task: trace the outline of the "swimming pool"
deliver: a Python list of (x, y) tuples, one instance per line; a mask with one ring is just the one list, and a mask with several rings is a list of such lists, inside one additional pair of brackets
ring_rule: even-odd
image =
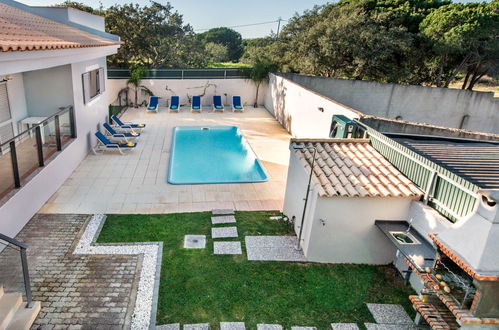
[(230, 183), (261, 182), (267, 181), (268, 177), (263, 167), (237, 126), (183, 126), (173, 128), (172, 144), (168, 176), (168, 182), (172, 184), (197, 184)]

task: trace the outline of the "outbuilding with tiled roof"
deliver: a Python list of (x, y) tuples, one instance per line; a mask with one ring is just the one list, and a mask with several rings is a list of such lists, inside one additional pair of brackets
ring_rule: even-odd
[[(405, 218), (412, 201), (421, 199), (423, 192), (372, 147), (368, 139), (293, 139), (290, 145), (290, 158), (284, 206), (284, 212), (289, 218), (294, 220), (295, 231), (299, 237), (301, 231), (301, 246), (307, 259), (311, 261), (343, 263), (384, 264), (392, 262), (395, 248), (389, 244), (375, 225), (375, 219), (381, 219), (397, 221)], [(303, 229), (301, 229), (305, 200), (307, 204), (303, 221)], [(307, 198), (307, 185), (310, 177), (311, 187)]]

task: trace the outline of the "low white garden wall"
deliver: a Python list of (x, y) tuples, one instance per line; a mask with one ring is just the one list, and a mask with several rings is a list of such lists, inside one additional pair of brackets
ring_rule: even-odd
[[(202, 103), (206, 106), (211, 105), (213, 95), (222, 95), (223, 102), (227, 105), (231, 105), (231, 96), (236, 95), (241, 96), (243, 104), (250, 107), (254, 104), (256, 95), (256, 86), (252, 81), (245, 79), (187, 79), (183, 80), (179, 79), (143, 79), (142, 84), (151, 90), (157, 96), (161, 97), (160, 102), (160, 106), (165, 106), (172, 95), (176, 95), (180, 96), (180, 101), (182, 105), (189, 105), (191, 97), (195, 95), (202, 95)], [(117, 99), (119, 91), (126, 87), (127, 83), (127, 79), (108, 79), (109, 104), (114, 104)], [(258, 104), (263, 105), (266, 93), (268, 88), (267, 84), (262, 84), (260, 87)], [(148, 96), (141, 94), (138, 102), (148, 100)], [(129, 94), (129, 99), (133, 100), (134, 97), (133, 92)]]

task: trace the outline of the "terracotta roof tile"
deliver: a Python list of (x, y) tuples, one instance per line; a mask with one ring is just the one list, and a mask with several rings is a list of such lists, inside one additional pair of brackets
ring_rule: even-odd
[[(318, 187), (319, 195), (323, 197), (343, 196), (356, 197), (417, 197), (422, 195), (421, 191), (380, 154), (365, 140), (345, 140), (337, 141), (331, 139), (318, 141), (304, 140), (293, 140), (292, 145), (303, 145), (317, 148), (317, 153), (314, 168), (313, 182)], [(308, 171), (312, 162), (313, 154), (313, 149), (293, 149), (295, 153)]]
[(0, 50), (4, 52), (11, 51), (19, 51), (42, 50), (70, 48), (93, 47), (115, 45), (120, 44), (120, 42), (100, 37), (63, 24), (45, 18), (2, 3), (0, 3)]

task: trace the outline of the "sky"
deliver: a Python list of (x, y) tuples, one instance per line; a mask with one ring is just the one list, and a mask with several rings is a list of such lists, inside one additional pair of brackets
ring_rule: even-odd
[[(322, 5), (333, 1), (323, 0), (169, 0), (176, 11), (183, 15), (185, 22), (190, 24), (196, 32), (202, 32), (206, 29), (222, 26), (228, 26), (228, 27), (274, 21), (273, 23), (240, 27), (234, 27), (234, 30), (240, 32), (243, 38), (252, 38), (263, 37), (269, 35), (271, 31), (276, 32), (278, 26), (277, 19), (280, 17), (285, 20), (293, 16), (296, 12), (301, 13), (305, 10), (313, 8), (314, 5)], [(124, 1), (114, 0), (75, 0), (98, 9), (100, 2), (106, 8), (117, 3), (126, 3), (133, 2), (145, 5), (150, 2), (147, 0), (128, 0)], [(18, 1), (31, 6), (48, 6), (61, 3), (65, 0), (18, 0)], [(166, 0), (156, 0), (157, 2), (166, 3)], [(469, 2), (473, 0), (462, 0), (458, 2)]]

